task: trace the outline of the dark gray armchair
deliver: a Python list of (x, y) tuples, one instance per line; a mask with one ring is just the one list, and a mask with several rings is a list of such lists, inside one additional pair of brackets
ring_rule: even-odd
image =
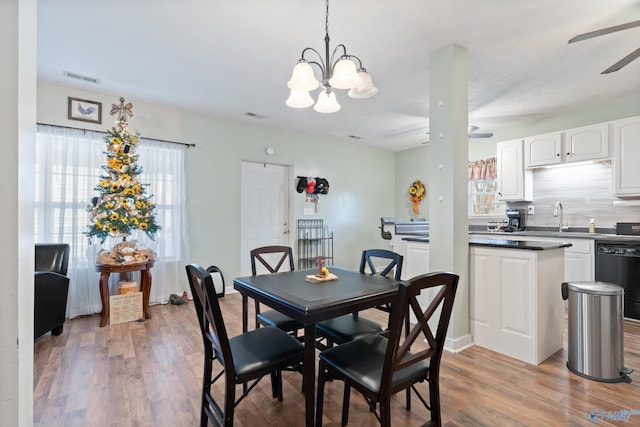
[(34, 308), (34, 339), (50, 331), (54, 335), (60, 335), (63, 331), (63, 325), (65, 318), (69, 284), (67, 273), (70, 249), (69, 244), (35, 244), (35, 285)]

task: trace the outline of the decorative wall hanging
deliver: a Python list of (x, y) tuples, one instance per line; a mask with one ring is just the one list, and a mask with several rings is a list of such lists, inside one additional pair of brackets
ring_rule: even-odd
[(72, 97), (68, 97), (68, 120), (76, 120), (99, 124), (102, 124), (102, 103), (94, 101), (86, 100)]
[(315, 177), (307, 177), (297, 176), (296, 192), (306, 194), (306, 202), (314, 203), (316, 212), (319, 212), (319, 194), (326, 195), (329, 191), (329, 182), (325, 178)]
[(409, 188), (409, 196), (412, 203), (412, 207), (414, 214), (419, 215), (419, 205), (420, 201), (424, 198), (425, 194), (425, 188), (423, 184), (422, 184), (420, 180), (416, 179)]

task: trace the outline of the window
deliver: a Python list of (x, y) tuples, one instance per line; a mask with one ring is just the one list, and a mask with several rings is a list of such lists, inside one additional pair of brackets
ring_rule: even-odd
[(505, 202), (497, 200), (497, 180), (494, 178), (487, 178), (489, 179), (474, 181), (469, 181), (469, 216), (505, 216)]
[[(99, 242), (90, 243), (86, 234), (90, 218), (87, 209), (91, 199), (98, 194), (94, 189), (98, 183), (105, 160), (104, 133), (45, 125), (38, 125), (36, 140), (35, 189), (35, 242), (67, 242), (71, 247), (69, 266), (70, 285), (67, 313), (68, 317), (99, 312), (101, 307), (98, 285), (99, 276), (94, 267), (96, 253), (100, 248)], [(189, 258), (186, 204), (185, 199), (185, 146), (166, 142), (141, 139), (136, 152), (139, 156), (138, 163), (144, 172), (139, 176), (141, 182), (148, 185), (147, 193), (153, 196), (158, 223), (163, 228), (157, 233), (155, 243), (140, 232), (139, 243), (152, 248), (157, 254), (156, 262), (152, 271), (153, 279), (151, 302), (166, 302), (171, 293), (181, 293), (183, 269)]]
[(487, 159), (474, 161), (469, 162), (468, 168), (469, 172), (469, 188), (468, 192), (469, 196), (469, 216), (504, 216), (505, 212), (505, 202), (498, 201), (497, 186), (496, 158), (492, 157)]

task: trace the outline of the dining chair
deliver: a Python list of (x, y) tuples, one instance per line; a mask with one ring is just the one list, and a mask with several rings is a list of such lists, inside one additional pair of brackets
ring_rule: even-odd
[[(281, 271), (294, 271), (294, 264), (291, 247), (283, 246), (266, 246), (253, 249), (250, 252), (252, 276), (258, 275), (258, 267), (261, 266), (269, 273), (276, 273), (288, 265), (289, 270), (284, 269)], [(259, 302), (255, 299), (255, 308), (256, 328), (263, 326), (274, 326), (292, 334), (297, 337), (297, 331), (305, 326), (301, 323), (275, 310), (271, 310), (261, 311)], [(256, 261), (260, 262), (257, 265)]]
[[(402, 390), (413, 390), (430, 413), (431, 425), (441, 426), (439, 387), (439, 368), (459, 278), (455, 273), (435, 272), (418, 276), (400, 284), (390, 318), (390, 330), (382, 334), (374, 334), (322, 351), (319, 356), (316, 426), (322, 426), (323, 399), (325, 383), (335, 379), (344, 381), (342, 425), (347, 425), (351, 387), (363, 395), (382, 427), (391, 427), (390, 406), (391, 396)], [(405, 313), (409, 308), (416, 315), (417, 322), (404, 338), (402, 333)], [(436, 293), (425, 310), (421, 308), (417, 296), (426, 289)], [(424, 381), (429, 384), (429, 403), (425, 400), (416, 388), (416, 384)], [(435, 335), (428, 323), (432, 318), (437, 319)], [(375, 411), (376, 403), (380, 403), (380, 413)], [(418, 350), (411, 353), (411, 347), (414, 343)], [(408, 400), (407, 410), (411, 409)]]
[[(271, 375), (272, 396), (282, 402), (282, 370), (295, 368), (299, 369), (303, 360), (303, 345), (290, 335), (275, 327), (264, 327), (230, 338), (228, 336), (211, 274), (197, 264), (186, 265), (187, 275), (202, 334), (204, 346), (204, 368), (201, 407), (200, 427), (206, 427), (209, 420), (215, 426), (233, 426), (235, 408), (267, 373)], [(224, 377), (224, 396), (222, 406), (216, 401), (212, 387), (220, 377)], [(243, 385), (243, 394), (236, 400), (236, 387), (239, 383)], [(212, 380), (215, 361), (220, 364), (221, 370)]]
[[(362, 317), (355, 313), (346, 315), (320, 322), (316, 326), (318, 336), (327, 340), (327, 346), (317, 345), (322, 349), (328, 348), (336, 344), (341, 344), (372, 333), (379, 333), (388, 328), (382, 326), (378, 323)], [(380, 249), (369, 249), (362, 252), (359, 269), (360, 273), (374, 275), (378, 274), (385, 277), (390, 277), (399, 282), (402, 272), (403, 256), (390, 250)], [(390, 314), (391, 310), (391, 303), (386, 305), (375, 307)], [(407, 331), (409, 326), (409, 317), (407, 311), (406, 322)]]

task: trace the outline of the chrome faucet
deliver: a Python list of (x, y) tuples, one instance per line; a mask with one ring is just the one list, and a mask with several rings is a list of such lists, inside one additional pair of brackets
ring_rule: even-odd
[(563, 228), (563, 207), (561, 202), (557, 201), (554, 208), (553, 213), (553, 217), (559, 217), (559, 232), (562, 232)]

